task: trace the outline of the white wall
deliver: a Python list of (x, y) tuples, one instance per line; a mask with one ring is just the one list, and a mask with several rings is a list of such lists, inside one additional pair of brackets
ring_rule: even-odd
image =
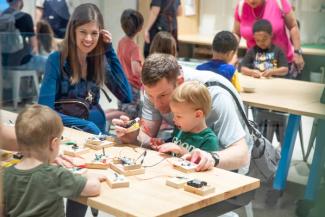
[[(128, 8), (135, 9), (137, 8), (137, 0), (72, 0), (73, 6), (77, 6), (80, 4), (90, 2), (96, 4), (100, 9), (104, 17), (104, 19), (105, 27), (112, 33), (113, 39), (113, 45), (116, 49), (117, 44), (119, 40), (124, 34), (120, 26), (120, 17), (122, 13), (123, 10)], [(25, 0), (24, 2), (24, 6), (23, 11), (24, 11), (30, 14), (34, 17), (35, 10), (35, 1), (37, 0)], [(31, 4), (31, 2), (34, 2), (34, 4)]]

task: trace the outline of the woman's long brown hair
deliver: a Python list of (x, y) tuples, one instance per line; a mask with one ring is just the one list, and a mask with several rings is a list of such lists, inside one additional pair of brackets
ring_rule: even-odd
[[(67, 31), (65, 37), (63, 41), (63, 46), (61, 52), (61, 69), (62, 73), (65, 61), (68, 60), (69, 63), (72, 70), (71, 81), (72, 84), (79, 82), (82, 76), (82, 72), (80, 63), (77, 55), (78, 49), (76, 41), (76, 28), (82, 25), (86, 24), (90, 22), (96, 22), (99, 27), (101, 31), (104, 27), (103, 17), (98, 7), (91, 3), (86, 3), (78, 6), (74, 11), (70, 19), (67, 27)], [(107, 48), (107, 44), (104, 43), (101, 34), (100, 34), (97, 45), (87, 56), (87, 80), (93, 80), (99, 85), (103, 85), (105, 76), (104, 73), (104, 58), (103, 54)]]

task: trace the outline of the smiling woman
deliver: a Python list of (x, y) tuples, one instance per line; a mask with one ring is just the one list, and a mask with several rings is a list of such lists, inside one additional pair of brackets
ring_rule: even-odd
[[(53, 52), (49, 57), (46, 66), (45, 74), (40, 92), (39, 103), (56, 110), (60, 115), (65, 126), (72, 127), (95, 134), (106, 133), (106, 120), (104, 112), (99, 104), (100, 92), (100, 88), (105, 84), (112, 93), (122, 102), (130, 102), (132, 98), (130, 86), (123, 71), (120, 63), (112, 46), (112, 40), (110, 32), (104, 29), (103, 17), (97, 6), (90, 3), (86, 3), (78, 6), (74, 11), (70, 18), (61, 51)], [(86, 211), (86, 206), (68, 200), (67, 209), (67, 216), (84, 216)]]
[[(120, 101), (128, 103), (131, 99), (130, 87), (119, 62), (111, 43), (112, 38), (110, 32), (104, 29), (103, 17), (98, 8), (94, 4), (88, 3), (77, 7), (71, 17), (67, 29), (67, 33), (63, 43), (63, 48), (59, 51), (51, 54), (47, 63), (46, 70), (40, 93), (39, 103), (43, 104), (55, 109), (59, 112), (65, 126), (79, 128), (85, 131), (96, 134), (105, 133), (106, 121), (105, 116), (99, 103), (100, 91), (101, 86), (105, 84)], [(73, 111), (77, 109), (77, 105), (85, 105), (87, 111), (85, 116), (72, 115)], [(64, 109), (55, 106), (63, 100), (77, 103), (75, 104), (71, 103), (69, 108)]]

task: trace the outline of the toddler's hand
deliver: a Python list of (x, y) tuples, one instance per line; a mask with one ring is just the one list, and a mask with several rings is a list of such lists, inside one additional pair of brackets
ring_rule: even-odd
[(172, 152), (178, 154), (183, 155), (189, 152), (184, 148), (174, 143), (166, 143), (161, 145), (160, 145), (158, 149), (159, 152), (165, 153)]

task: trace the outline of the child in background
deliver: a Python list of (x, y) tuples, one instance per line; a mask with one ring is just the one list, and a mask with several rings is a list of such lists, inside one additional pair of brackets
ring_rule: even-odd
[(156, 34), (151, 43), (149, 54), (158, 53), (170, 54), (176, 57), (177, 55), (177, 46), (176, 41), (170, 32), (161, 31)]
[(36, 31), (38, 47), (38, 51), (40, 55), (48, 56), (53, 50), (57, 50), (57, 44), (54, 38), (54, 34), (52, 29), (50, 25), (47, 21), (43, 20), (40, 20), (36, 25)]
[(214, 39), (212, 44), (213, 54), (212, 60), (197, 66), (196, 70), (205, 70), (212, 71), (225, 77), (233, 84), (237, 91), (240, 91), (240, 86), (238, 77), (238, 73), (233, 65), (228, 64), (232, 59), (235, 54), (236, 54), (238, 46), (238, 42), (235, 36), (231, 32), (227, 31), (221, 31), (215, 35)]
[(218, 150), (218, 140), (216, 135), (211, 129), (207, 127), (205, 120), (211, 109), (211, 97), (207, 87), (202, 83), (198, 81), (186, 81), (175, 89), (171, 97), (170, 106), (174, 116), (175, 128), (173, 134), (173, 138), (171, 143), (167, 143), (152, 147), (163, 153), (171, 152), (181, 156), (197, 148), (210, 152)]
[(142, 29), (144, 20), (142, 15), (137, 11), (131, 9), (127, 9), (122, 13), (121, 18), (121, 24), (122, 28), (126, 35), (119, 41), (117, 50), (118, 56), (128, 80), (132, 87), (133, 99), (131, 103), (124, 103), (126, 104), (119, 103), (118, 108), (121, 111), (125, 112), (129, 117), (133, 119), (141, 115), (140, 102), (140, 94), (142, 85), (140, 76), (141, 74), (143, 59), (141, 55), (140, 49), (135, 41), (135, 37)]
[(282, 50), (278, 47), (272, 44), (272, 25), (268, 20), (262, 19), (255, 22), (253, 28), (253, 32), (256, 45), (248, 51), (240, 64), (240, 68), (239, 69), (243, 74), (257, 78), (264, 77), (281, 76), (285, 76), (288, 72), (288, 62), (286, 57)]
[[(256, 45), (248, 51), (240, 64), (240, 70), (243, 74), (257, 78), (263, 77), (284, 76), (288, 73), (288, 62), (286, 56), (280, 48), (272, 44), (272, 25), (268, 20), (262, 19), (255, 22), (253, 28), (253, 32)], [(282, 144), (284, 139), (284, 134), (287, 124), (287, 114), (279, 112), (274, 112), (264, 109), (252, 108), (254, 119), (257, 124), (259, 129), (268, 140), (272, 142), (274, 133), (275, 133), (278, 141)]]
[(65, 217), (63, 199), (64, 197), (71, 198), (82, 196), (97, 196), (100, 192), (100, 181), (106, 180), (104, 176), (93, 175), (85, 177), (73, 174), (65, 168), (59, 167), (51, 164), (58, 155), (63, 126), (61, 119), (56, 112), (45, 106), (34, 105), (20, 112), (16, 121), (15, 128), (17, 140), (20, 150), (24, 156), (21, 161), (14, 166), (5, 169), (3, 179), (4, 207), (5, 216), (34, 216)]

